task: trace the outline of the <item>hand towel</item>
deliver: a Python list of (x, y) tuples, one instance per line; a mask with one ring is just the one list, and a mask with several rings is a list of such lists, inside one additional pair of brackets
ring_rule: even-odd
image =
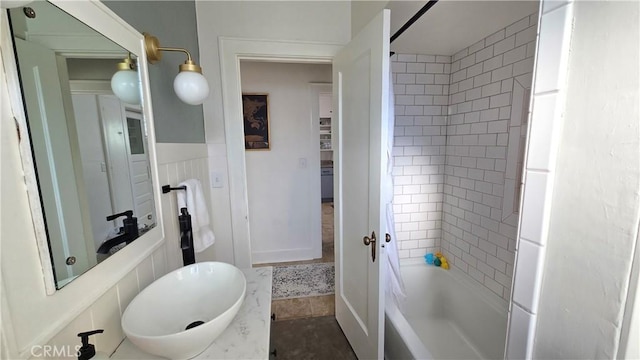
[(209, 226), (210, 222), (209, 214), (207, 209), (206, 202), (200, 181), (197, 179), (189, 179), (180, 183), (179, 186), (187, 186), (186, 191), (177, 191), (177, 197), (178, 213), (180, 216), (180, 209), (186, 207), (191, 217), (194, 250), (197, 254), (215, 243), (215, 237)]

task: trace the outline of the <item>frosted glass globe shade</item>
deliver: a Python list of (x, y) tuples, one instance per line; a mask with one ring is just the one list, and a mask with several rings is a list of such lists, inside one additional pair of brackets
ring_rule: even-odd
[(184, 102), (191, 105), (198, 105), (202, 104), (209, 94), (209, 87), (207, 81), (202, 74), (191, 71), (181, 71), (176, 77), (174, 81), (174, 90), (177, 96)]
[(138, 76), (137, 72), (130, 70), (120, 70), (114, 74), (111, 80), (111, 86), (112, 90), (117, 97), (124, 102), (130, 104), (140, 104), (141, 100)]

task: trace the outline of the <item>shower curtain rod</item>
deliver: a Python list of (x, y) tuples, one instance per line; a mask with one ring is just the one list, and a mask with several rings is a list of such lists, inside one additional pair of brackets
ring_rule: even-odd
[[(432, 7), (439, 1), (437, 0), (430, 0), (412, 17), (397, 31), (392, 35), (390, 39), (390, 44), (396, 39), (410, 27), (423, 15)], [(395, 54), (392, 51), (391, 55)]]

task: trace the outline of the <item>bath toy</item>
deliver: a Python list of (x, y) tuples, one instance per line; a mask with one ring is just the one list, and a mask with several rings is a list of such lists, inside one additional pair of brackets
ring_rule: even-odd
[(427, 264), (433, 265), (435, 257), (433, 253), (427, 253), (424, 257)]
[(436, 254), (436, 258), (434, 261), (434, 265), (439, 266), (445, 269), (449, 269), (449, 265), (447, 260), (442, 253), (438, 252)]

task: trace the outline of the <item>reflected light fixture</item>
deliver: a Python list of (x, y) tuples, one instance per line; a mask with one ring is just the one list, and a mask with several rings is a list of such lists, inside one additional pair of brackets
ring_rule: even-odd
[(188, 104), (193, 105), (198, 105), (202, 104), (209, 94), (209, 86), (207, 80), (202, 74), (202, 68), (193, 61), (191, 55), (187, 50), (182, 48), (160, 47), (158, 39), (154, 36), (147, 33), (142, 33), (144, 34), (147, 59), (152, 64), (161, 60), (162, 55), (161, 51), (171, 51), (182, 52), (187, 55), (187, 61), (179, 66), (179, 73), (174, 80), (174, 90), (179, 99)]
[(141, 103), (139, 80), (138, 74), (136, 70), (136, 66), (129, 53), (128, 57), (118, 64), (117, 67), (118, 71), (114, 74), (111, 80), (111, 88), (115, 95), (121, 100), (126, 103), (136, 105)]

